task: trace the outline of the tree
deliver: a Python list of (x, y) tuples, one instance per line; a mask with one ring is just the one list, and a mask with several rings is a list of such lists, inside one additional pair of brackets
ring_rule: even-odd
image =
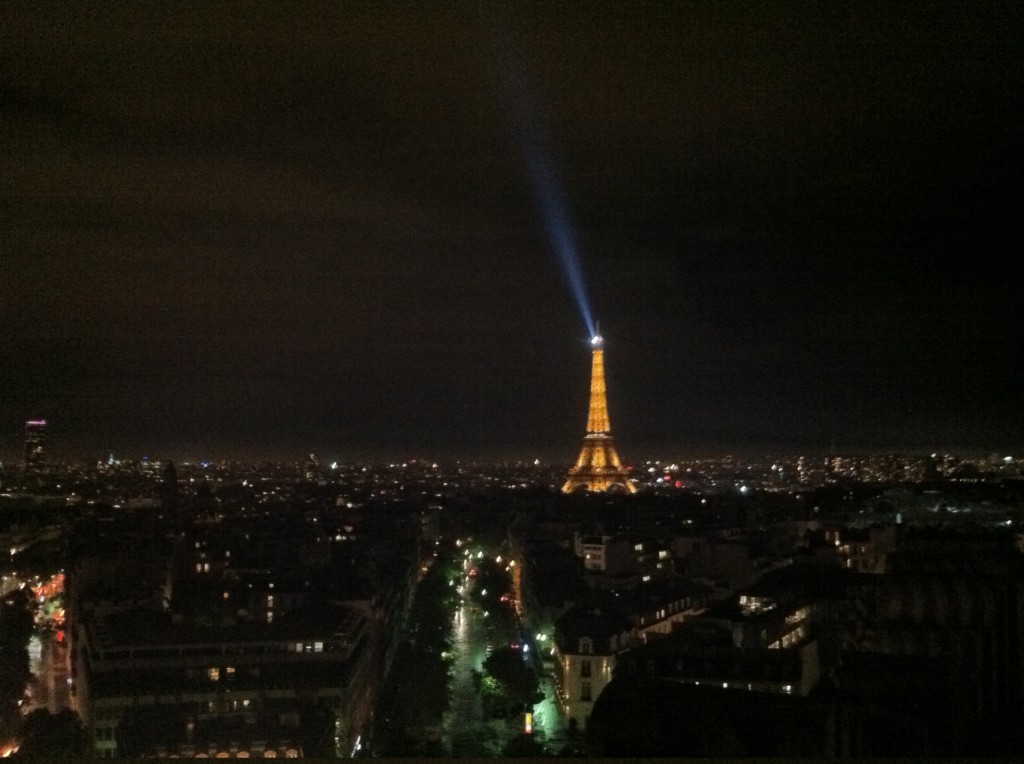
[(521, 707), (525, 705), (533, 705), (544, 698), (539, 689), (539, 682), (534, 671), (524, 660), (519, 650), (512, 648), (502, 648), (494, 651), (484, 662), (485, 671), (498, 682), (504, 695), (507, 707)]
[(26, 647), (33, 631), (35, 604), (30, 588), (15, 590), (6, 595), (0, 603), (0, 641), (9, 642)]
[(503, 750), (503, 756), (514, 758), (533, 758), (548, 757), (551, 755), (534, 736), (529, 734), (521, 733), (508, 741)]
[(81, 757), (89, 752), (89, 742), (78, 715), (67, 708), (54, 715), (43, 709), (37, 709), (26, 717), (22, 730), (22, 741), (16, 757), (29, 757), (66, 758)]
[(488, 614), (487, 629), (493, 635), (504, 635), (516, 629), (517, 617), (514, 605), (510, 599), (512, 584), (511, 578), (504, 566), (489, 558), (484, 558), (474, 563), (477, 573), (471, 596), (481, 609)]
[(10, 734), (19, 722), (18, 703), (30, 678), (29, 660), (27, 646), (32, 633), (34, 601), (30, 590), (22, 589), (11, 592), (0, 601), (0, 736)]

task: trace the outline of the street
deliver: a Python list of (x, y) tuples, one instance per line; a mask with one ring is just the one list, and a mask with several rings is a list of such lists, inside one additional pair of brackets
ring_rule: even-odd
[(504, 742), (497, 730), (484, 719), (483, 707), (479, 688), (474, 681), (474, 671), (480, 671), (486, 655), (486, 644), (481, 614), (470, 609), (464, 599), (454, 614), (452, 620), (454, 657), (450, 672), (451, 679), (450, 706), (443, 719), (443, 740), (452, 756), (499, 756)]
[(66, 641), (57, 637), (63, 633), (41, 628), (33, 637), (30, 647), (30, 667), (33, 675), (29, 685), (29, 697), (22, 706), (22, 714), (27, 715), (37, 709), (46, 709), (53, 715), (66, 708), (76, 711), (73, 693), (68, 683), (69, 671)]
[[(406, 643), (391, 674), (368, 749), (387, 754), (495, 758), (516, 754), (528, 756), (562, 752), (568, 742), (560, 721), (551, 674), (540, 654), (547, 636), (536, 641), (525, 632), (515, 579), (512, 586), (484, 562), (481, 551), (471, 558), (435, 568), (420, 584), (428, 588), (416, 594)], [(522, 658), (525, 674), (536, 673), (541, 699), (532, 708), (513, 709), (499, 678), (483, 670), (488, 657), (511, 649)], [(511, 616), (507, 610), (511, 597), (516, 607)], [(509, 561), (506, 573), (515, 564)], [(470, 557), (467, 549), (461, 557)]]
[[(443, 723), (443, 739), (452, 756), (501, 757), (507, 744), (527, 730), (525, 713), (514, 714), (511, 719), (489, 719), (485, 717), (481, 690), (473, 675), (482, 673), (483, 664), (491, 649), (517, 641), (520, 636), (515, 632), (489, 636), (485, 613), (473, 605), (470, 595), (476, 580), (467, 575), (462, 578), (461, 601), (452, 618), (452, 649), (454, 653), (450, 671), (451, 680), (451, 701)], [(531, 733), (537, 741), (556, 751), (566, 742), (555, 699), (553, 680), (541, 675), (540, 686), (545, 698), (532, 708)], [(534, 660), (531, 665), (542, 666), (541, 660)]]

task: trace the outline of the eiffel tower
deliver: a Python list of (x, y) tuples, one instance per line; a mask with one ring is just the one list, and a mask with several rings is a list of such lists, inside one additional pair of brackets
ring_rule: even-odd
[(614, 491), (636, 493), (636, 487), (630, 482), (622, 466), (611, 436), (607, 408), (603, 359), (603, 339), (598, 333), (591, 339), (592, 355), (592, 368), (587, 430), (581, 451), (562, 488), (562, 493), (570, 493), (579, 490), (598, 492)]

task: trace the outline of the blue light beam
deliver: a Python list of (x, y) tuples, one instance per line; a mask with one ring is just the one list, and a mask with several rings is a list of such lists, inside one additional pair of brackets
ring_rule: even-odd
[(502, 45), (504, 68), (508, 75), (504, 80), (509, 110), (515, 124), (534, 199), (542, 214), (548, 239), (591, 337), (597, 336), (597, 332), (590, 308), (572, 226), (555, 171), (545, 134), (535, 116), (525, 83), (523, 73), (510, 46)]
[(535, 200), (540, 208), (549, 240), (592, 338), (597, 333), (591, 312), (573, 232), (565, 205), (557, 192), (559, 187), (549, 162), (537, 146), (525, 146), (524, 151)]

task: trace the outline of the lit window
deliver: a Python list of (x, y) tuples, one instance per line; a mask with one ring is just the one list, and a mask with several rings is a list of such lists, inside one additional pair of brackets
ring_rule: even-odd
[(314, 643), (314, 652), (318, 653), (323, 652), (324, 644), (321, 640)]
[(215, 682), (220, 680), (220, 672), (219, 668), (214, 667), (207, 670), (208, 679)]

